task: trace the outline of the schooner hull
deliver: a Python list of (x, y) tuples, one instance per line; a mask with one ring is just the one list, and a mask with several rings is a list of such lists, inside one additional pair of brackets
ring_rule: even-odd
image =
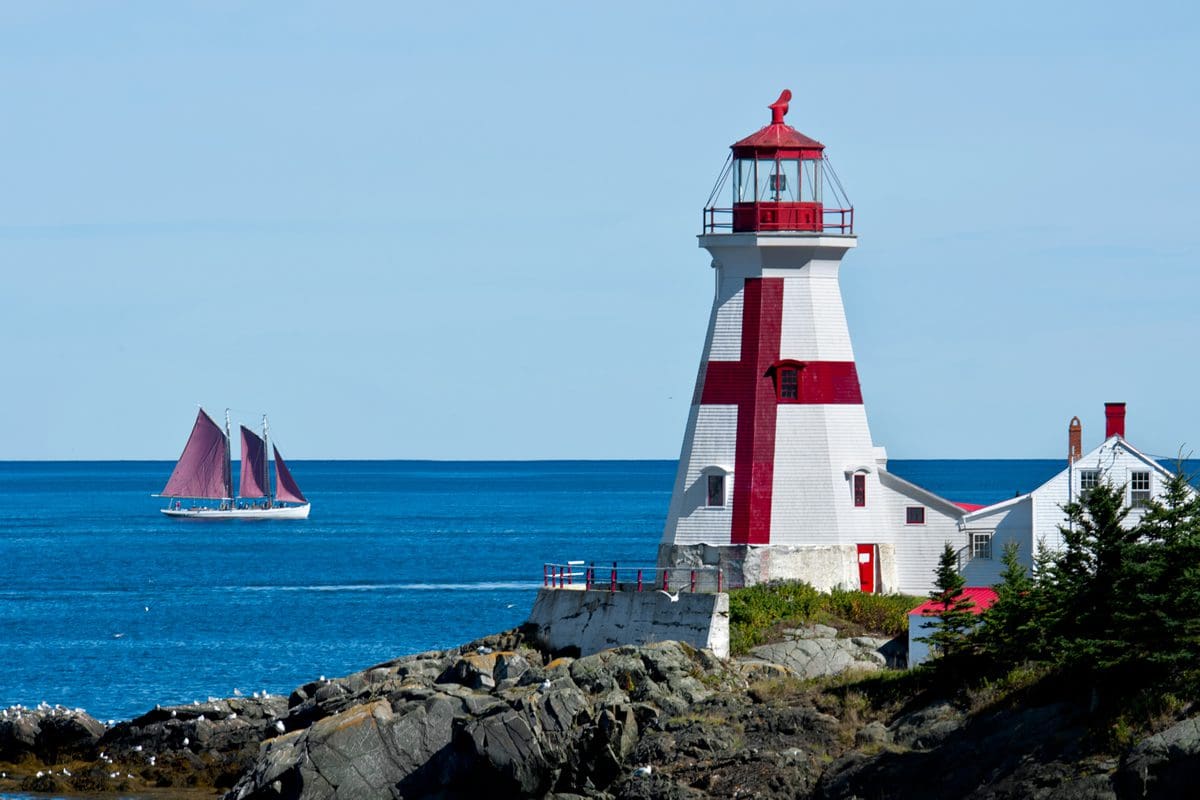
[(231, 520), (235, 519), (252, 520), (291, 519), (308, 519), (311, 505), (306, 503), (298, 506), (280, 507), (266, 509), (260, 508), (254, 508), (242, 509), (236, 508), (224, 510), (211, 508), (199, 508), (193, 509), (183, 508), (177, 509), (173, 508), (161, 509), (162, 513), (170, 517), (179, 518), (211, 520)]

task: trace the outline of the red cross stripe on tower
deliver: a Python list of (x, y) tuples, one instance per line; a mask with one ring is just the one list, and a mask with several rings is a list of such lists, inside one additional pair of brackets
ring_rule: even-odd
[[(737, 405), (737, 417), (731, 544), (769, 544), (770, 536), (778, 400), (774, 373), (780, 357), (784, 278), (752, 278), (744, 282), (740, 361), (709, 361), (706, 368), (700, 404)], [(798, 363), (799, 376), (797, 397), (782, 402), (804, 404), (862, 404), (861, 391), (854, 362), (809, 362)]]

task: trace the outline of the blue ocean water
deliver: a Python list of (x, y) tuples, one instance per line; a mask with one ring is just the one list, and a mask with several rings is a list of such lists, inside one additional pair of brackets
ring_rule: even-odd
[[(124, 719), (163, 704), (262, 690), (283, 693), (319, 675), (341, 675), (407, 653), (454, 645), (522, 623), (541, 584), (542, 563), (577, 559), (630, 566), (653, 565), (676, 465), (671, 461), (458, 462), (300, 461), (289, 465), (314, 507), (308, 521), (214, 522), (170, 520), (157, 512), (163, 502), (149, 496), (163, 486), (173, 464), (165, 462), (0, 462), (0, 707), (44, 701), (85, 708), (100, 719)], [(953, 500), (987, 504), (1033, 488), (1062, 468), (1058, 461), (893, 461), (892, 471)]]

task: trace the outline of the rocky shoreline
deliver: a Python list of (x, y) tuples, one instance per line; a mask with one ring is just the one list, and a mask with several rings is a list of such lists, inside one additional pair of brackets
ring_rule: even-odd
[(812, 679), (835, 672), (875, 673), (895, 658), (894, 644), (867, 638), (842, 639), (831, 627), (787, 631), (783, 642), (757, 648), (752, 657), (725, 661), (677, 642), (621, 647), (583, 658), (560, 657), (541, 651), (518, 629), (452, 649), (406, 656), (345, 677), (306, 683), (288, 696), (237, 697), (182, 706), (158, 707), (137, 718), (107, 727), (80, 710), (48, 706), (0, 711), (0, 792), (75, 794), (203, 791), (232, 800), (267, 798), (473, 797), (634, 798), (960, 798), (1128, 798), (1188, 796), (1200, 777), (1200, 716), (1167, 721), (1165, 729), (1115, 756), (1088, 749), (1084, 709), (1062, 702), (975, 711), (942, 700), (911, 708), (869, 703), (843, 679), (837, 692)]

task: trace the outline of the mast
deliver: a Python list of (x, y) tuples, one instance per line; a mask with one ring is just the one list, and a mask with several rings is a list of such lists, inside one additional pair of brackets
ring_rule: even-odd
[(274, 497), (271, 490), (270, 477), (270, 453), (269, 430), (267, 415), (263, 413), (262, 422), (263, 438), (264, 442), (263, 475), (263, 486), (267, 496), (267, 507), (270, 508), (274, 506)]
[(225, 465), (225, 485), (226, 493), (231, 509), (234, 505), (234, 495), (232, 483), (232, 457), (230, 417), (230, 409), (225, 409), (225, 427), (226, 449), (227, 455)]

